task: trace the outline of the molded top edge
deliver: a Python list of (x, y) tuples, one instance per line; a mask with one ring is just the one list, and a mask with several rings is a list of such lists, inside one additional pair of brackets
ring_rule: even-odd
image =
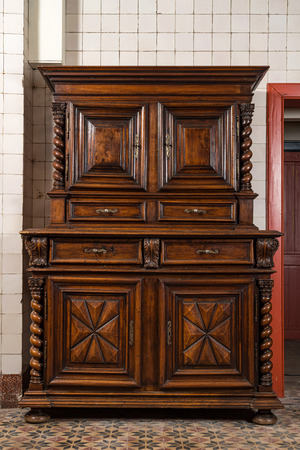
[(117, 84), (193, 84), (248, 85), (253, 92), (269, 68), (268, 66), (46, 66), (39, 69), (51, 90), (55, 93), (55, 86), (61, 84), (69, 83), (76, 84), (96, 84), (98, 83)]

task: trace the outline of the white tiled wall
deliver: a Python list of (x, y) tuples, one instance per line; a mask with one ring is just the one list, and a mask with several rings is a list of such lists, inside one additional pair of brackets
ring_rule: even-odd
[[(253, 188), (260, 194), (255, 203), (255, 222), (262, 229), (265, 225), (266, 103), (266, 82), (300, 82), (300, 0), (66, 0), (66, 64), (83, 65), (271, 65), (270, 71), (253, 97), (256, 107), (253, 125)], [(2, 373), (16, 373), (20, 370), (21, 296), (22, 285), (21, 268), (21, 242), (18, 234), (24, 219), (24, 226), (44, 226), (49, 217), (49, 202), (44, 195), (52, 186), (52, 128), (51, 95), (37, 71), (32, 72), (26, 62), (28, 27), (27, 6), (24, 11), (23, 0), (0, 0), (0, 49), (1, 55), (0, 84), (0, 128), (3, 151), (1, 166), (3, 173), (1, 205), (3, 224), (2, 288), (1, 325), (3, 330), (2, 359)], [(24, 171), (21, 165), (24, 154)], [(25, 213), (22, 219), (22, 205)]]
[(1, 374), (9, 374), (20, 373), (21, 369), (22, 333), (22, 244), (19, 232), (23, 224), (23, 186), (24, 94), (23, 80), (24, 72), (24, 8), (23, 1), (17, 0), (11, 1), (5, 0), (0, 2), (1, 48), (0, 94), (1, 98), (0, 106), (1, 124), (0, 134), (1, 144), (1, 171), (2, 175), (1, 194), (1, 245), (1, 356)]

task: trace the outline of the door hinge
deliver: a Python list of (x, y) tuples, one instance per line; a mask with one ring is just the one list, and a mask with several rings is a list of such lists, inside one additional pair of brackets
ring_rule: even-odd
[(167, 343), (169, 347), (172, 343), (172, 323), (170, 319), (167, 323)]
[(66, 136), (69, 141), (69, 131), (70, 115), (68, 111), (66, 118)]
[(44, 293), (44, 319), (47, 320), (48, 310), (48, 301), (47, 290), (45, 290)]
[(47, 365), (47, 340), (45, 340), (44, 343), (44, 369), (46, 369)]
[(129, 326), (129, 345), (132, 346), (133, 346), (134, 340), (134, 322), (135, 321), (131, 320)]

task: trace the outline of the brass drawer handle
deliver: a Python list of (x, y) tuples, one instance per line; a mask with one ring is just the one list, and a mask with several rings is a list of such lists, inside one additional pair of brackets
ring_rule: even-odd
[(119, 210), (116, 208), (99, 208), (101, 209), (96, 209), (96, 213), (99, 214), (113, 214), (118, 212)]
[(86, 253), (103, 254), (107, 254), (107, 252), (108, 252), (106, 248), (85, 248), (84, 251)]
[(183, 211), (186, 213), (204, 214), (206, 214), (207, 211), (203, 209), (193, 208), (191, 209), (187, 208)]
[(172, 145), (171, 139), (169, 134), (167, 133), (165, 136), (165, 149), (167, 158), (170, 158), (171, 155)]
[(196, 253), (200, 255), (201, 254), (208, 254), (212, 255), (214, 254), (218, 254), (220, 253), (219, 250), (215, 249), (216, 250), (204, 249), (199, 249), (201, 250), (196, 250)]
[(139, 154), (140, 143), (139, 139), (139, 135), (137, 134), (135, 135), (134, 144), (134, 158), (138, 158)]

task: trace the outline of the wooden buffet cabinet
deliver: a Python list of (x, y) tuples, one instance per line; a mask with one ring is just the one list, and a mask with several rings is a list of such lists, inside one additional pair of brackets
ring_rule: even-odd
[(51, 201), (51, 222), (46, 228), (25, 230), (23, 234), (30, 259), (28, 272), (32, 304), (30, 384), (20, 403), (22, 407), (32, 407), (25, 417), (28, 422), (47, 421), (47, 408), (66, 407), (253, 408), (258, 410), (253, 419), (258, 424), (272, 424), (277, 420), (270, 410), (283, 407), (272, 390), (271, 293), (272, 289), (273, 255), (278, 248), (277, 231), (260, 231), (253, 224), (253, 201), (256, 196), (251, 187), (251, 123), (254, 107), (251, 101), (254, 90), (267, 70), (263, 67), (48, 67), (40, 69), (54, 96), (53, 110), (55, 126), (53, 188), (49, 194)]

